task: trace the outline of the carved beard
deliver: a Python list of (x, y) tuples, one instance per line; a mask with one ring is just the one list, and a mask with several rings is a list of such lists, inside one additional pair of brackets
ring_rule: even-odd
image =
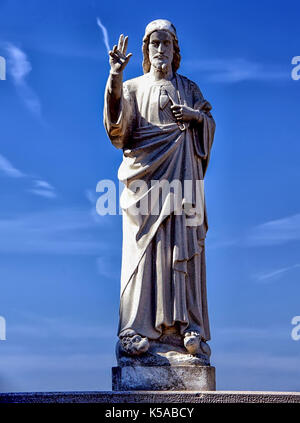
[(168, 69), (169, 65), (165, 63), (162, 64), (154, 65), (154, 68), (158, 70), (158, 71), (164, 73), (165, 75), (168, 71)]
[(162, 66), (162, 72), (165, 73), (166, 73), (168, 69), (168, 65), (164, 63)]

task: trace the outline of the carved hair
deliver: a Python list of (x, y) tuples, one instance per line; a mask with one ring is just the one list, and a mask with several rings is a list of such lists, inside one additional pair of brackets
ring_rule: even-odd
[[(143, 42), (142, 50), (143, 54), (143, 68), (144, 74), (148, 73), (150, 71), (151, 63), (150, 65), (149, 54), (149, 45), (150, 35), (152, 34), (148, 34), (148, 35), (144, 37)], [(171, 32), (167, 31), (171, 36), (173, 41), (173, 57), (172, 66), (173, 72), (177, 71), (180, 65), (181, 58), (179, 45), (177, 40), (173, 34)]]

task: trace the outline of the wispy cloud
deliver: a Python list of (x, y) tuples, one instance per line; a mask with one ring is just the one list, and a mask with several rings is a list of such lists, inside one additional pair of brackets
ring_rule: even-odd
[(20, 170), (15, 167), (7, 158), (0, 154), (0, 170), (5, 176), (13, 178), (24, 178), (31, 179), (33, 184), (33, 188), (27, 190), (36, 195), (41, 196), (47, 198), (55, 198), (56, 196), (55, 188), (50, 184), (46, 181), (40, 179), (36, 179), (33, 177), (24, 173)]
[(114, 358), (112, 354), (88, 353), (76, 353), (66, 352), (68, 353), (52, 354), (26, 353), (21, 356), (19, 353), (12, 354), (10, 353), (1, 355), (1, 362), (3, 367), (11, 369), (15, 372), (21, 371), (22, 372), (26, 371), (28, 380), (28, 373), (40, 371), (65, 371), (72, 370), (73, 372), (93, 370), (94, 371), (99, 371), (99, 369), (111, 367), (114, 363)]
[(38, 189), (31, 189), (28, 191), (38, 196), (51, 199), (56, 197), (56, 193), (54, 191)]
[(284, 79), (288, 79), (290, 76), (288, 71), (280, 68), (276, 65), (260, 63), (241, 58), (237, 58), (232, 60), (224, 59), (200, 60), (184, 62), (184, 65), (203, 73), (205, 78), (210, 82), (225, 83), (232, 83), (255, 80), (262, 81), (270, 81)]
[(103, 225), (109, 226), (109, 220), (102, 216), (102, 226), (91, 218), (89, 209), (84, 209), (64, 208), (16, 216), (5, 219), (0, 219), (0, 252), (6, 253), (69, 254), (92, 255), (97, 256), (107, 249), (107, 244), (100, 240), (103, 239)]
[(36, 180), (35, 183), (36, 187), (39, 188), (48, 190), (52, 190), (54, 189), (53, 186), (46, 181), (42, 180)]
[(271, 272), (265, 273), (256, 274), (254, 277), (259, 282), (271, 282), (275, 280), (280, 278), (282, 275), (295, 269), (300, 268), (300, 263), (299, 265), (298, 263), (291, 266), (278, 269)]
[(232, 327), (219, 327), (215, 329), (215, 338), (219, 339), (222, 343), (225, 337), (228, 340), (233, 339), (237, 339), (245, 341), (246, 340), (253, 344), (253, 340), (267, 340), (272, 339), (273, 341), (275, 337), (274, 333), (276, 333), (276, 340), (281, 339), (290, 339), (290, 333), (286, 327), (280, 327), (276, 326), (270, 327), (262, 327), (236, 326)]
[(230, 234), (231, 238), (232, 239), (228, 240), (229, 235), (218, 238), (208, 238), (208, 248), (212, 249), (232, 247), (265, 247), (276, 246), (291, 242), (295, 242), (300, 241), (300, 213), (263, 223), (259, 225), (248, 228), (234, 235)]
[(16, 46), (12, 44), (7, 44), (6, 49), (8, 56), (8, 70), (16, 87), (17, 91), (25, 105), (33, 114), (39, 117), (41, 116), (41, 106), (39, 98), (29, 85), (27, 82), (27, 75), (32, 71), (32, 66), (27, 57), (26, 53)]
[(268, 246), (277, 245), (285, 243), (292, 241), (300, 241), (300, 214), (296, 214), (280, 219), (271, 221), (257, 226), (252, 229), (246, 238), (246, 246)]
[(103, 36), (103, 41), (105, 45), (107, 52), (111, 51), (110, 50), (109, 43), (108, 33), (106, 27), (104, 26), (98, 16), (97, 18), (97, 24), (100, 28), (102, 30)]
[(30, 189), (29, 191), (34, 194), (40, 196), (47, 198), (54, 198), (56, 197), (56, 193), (54, 188), (52, 185), (45, 181), (41, 180), (35, 180), (34, 183), (34, 188)]
[(19, 48), (11, 44), (8, 44), (7, 51), (9, 55), (10, 63), (10, 72), (13, 79), (16, 84), (20, 85), (25, 83), (26, 76), (31, 72), (32, 68), (30, 63), (27, 58), (26, 54)]
[(74, 315), (72, 318), (51, 316), (52, 317), (45, 316), (31, 312), (20, 312), (16, 314), (22, 316), (18, 318), (20, 320), (10, 324), (9, 332), (11, 336), (23, 337), (35, 339), (41, 339), (45, 338), (49, 339), (54, 338), (58, 338), (74, 340), (85, 339), (93, 339), (97, 340), (106, 339), (110, 339), (114, 340), (116, 335), (116, 328), (112, 325), (104, 325), (103, 323), (99, 322), (92, 323), (74, 319)]
[(299, 370), (300, 361), (299, 354), (292, 356), (277, 355), (273, 355), (259, 351), (251, 351), (250, 353), (232, 352), (228, 352), (222, 351), (222, 353), (215, 352), (214, 358), (216, 365), (221, 367), (228, 365), (228, 363), (234, 363), (234, 367), (246, 369), (259, 370), (282, 370), (293, 373), (297, 370), (299, 375)]
[(6, 158), (2, 155), (0, 153), (0, 171), (4, 173), (6, 176), (14, 178), (21, 178), (26, 176), (25, 174), (12, 165), (12, 163)]

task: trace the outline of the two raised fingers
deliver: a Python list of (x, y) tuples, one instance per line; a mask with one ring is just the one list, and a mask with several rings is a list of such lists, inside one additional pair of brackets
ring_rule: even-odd
[(123, 54), (126, 55), (127, 48), (128, 42), (128, 36), (123, 37), (125, 36), (122, 33), (119, 38), (118, 45), (117, 49)]
[(128, 43), (128, 36), (124, 37), (124, 36), (122, 33), (119, 38), (118, 45), (114, 45), (112, 50), (110, 53), (111, 56), (115, 56), (119, 54), (117, 53), (120, 53), (125, 56), (126, 56), (127, 47)]
[(109, 53), (110, 56), (115, 59), (121, 63), (123, 61), (127, 62), (132, 55), (132, 53), (130, 53), (126, 56), (127, 47), (128, 43), (128, 36), (124, 37), (122, 33), (119, 38), (118, 45), (114, 45), (113, 48)]

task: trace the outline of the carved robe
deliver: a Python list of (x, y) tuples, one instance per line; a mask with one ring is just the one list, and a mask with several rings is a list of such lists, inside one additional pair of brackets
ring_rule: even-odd
[[(149, 73), (140, 77), (124, 82), (118, 118), (116, 122), (111, 121), (109, 109), (109, 91), (106, 87), (104, 114), (104, 124), (109, 137), (113, 145), (123, 149), (123, 161), (119, 169), (118, 178), (126, 184), (121, 197), (121, 205), (123, 213), (123, 244), (120, 307), (119, 336), (128, 329), (151, 339), (158, 339), (166, 328), (173, 327), (181, 334), (187, 331), (198, 331), (205, 341), (210, 339), (206, 292), (205, 237), (208, 229), (205, 203), (189, 225), (190, 216), (184, 211), (179, 214), (178, 207), (183, 208), (186, 203), (194, 204), (199, 188), (195, 181), (203, 180), (207, 167), (214, 135), (215, 124), (210, 112), (211, 107), (204, 99), (197, 85), (188, 79), (178, 74), (174, 75), (172, 80), (154, 81)], [(183, 189), (181, 204), (172, 201), (171, 195), (151, 197), (149, 214), (135, 213), (140, 205), (153, 190), (152, 181), (181, 181)], [(184, 123), (186, 127), (183, 131), (177, 123), (170, 108), (173, 103), (180, 103), (204, 112), (204, 121)], [(132, 188), (132, 183), (142, 180), (145, 189), (136, 190)], [(183, 188), (186, 180), (190, 181), (189, 190)], [(156, 207), (157, 213), (150, 212)]]

